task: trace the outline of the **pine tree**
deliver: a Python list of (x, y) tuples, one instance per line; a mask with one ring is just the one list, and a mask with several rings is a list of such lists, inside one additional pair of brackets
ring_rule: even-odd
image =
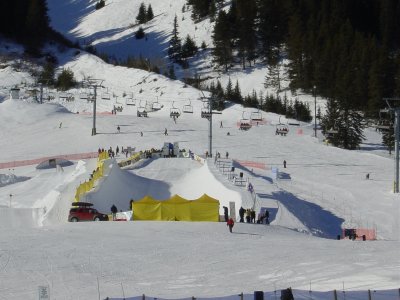
[(44, 42), (47, 37), (46, 34), (49, 30), (48, 23), (49, 25), (49, 19), (47, 13), (47, 6), (46, 1), (42, 0), (31, 0), (29, 6), (27, 13), (26, 20), (26, 37), (27, 51), (33, 54), (38, 54)]
[(243, 97), (242, 99), (241, 91), (240, 89), (238, 80), (237, 79), (235, 87), (233, 91), (232, 98), (231, 100), (234, 102), (239, 103), (239, 104), (243, 102)]
[(39, 76), (38, 82), (43, 84), (46, 85), (50, 86), (54, 84), (55, 69), (55, 65), (53, 63), (49, 62), (47, 62)]
[(175, 14), (173, 29), (171, 38), (169, 44), (168, 54), (169, 58), (175, 62), (177, 62), (181, 61), (182, 57), (182, 50), (181, 41), (179, 37), (178, 28), (177, 17)]
[(153, 11), (151, 5), (152, 4), (149, 4), (147, 9), (146, 16), (146, 21), (149, 21), (153, 19), (154, 17)]
[(141, 39), (145, 37), (145, 33), (143, 28), (140, 26), (138, 30), (136, 31), (135, 36), (136, 39)]
[(280, 68), (278, 63), (274, 64), (269, 64), (267, 68), (268, 69), (268, 73), (266, 75), (264, 85), (265, 88), (272, 88), (276, 91), (277, 95), (281, 90)]
[(146, 22), (147, 20), (146, 8), (144, 3), (142, 2), (139, 8), (139, 10), (138, 14), (136, 18), (136, 21), (140, 24), (142, 24)]
[(197, 53), (198, 49), (198, 48), (193, 40), (188, 34), (182, 46), (182, 58), (188, 58), (193, 56)]
[(72, 70), (68, 69), (63, 69), (63, 70), (59, 75), (57, 79), (56, 85), (58, 89), (65, 91), (72, 88), (76, 85), (76, 82), (74, 78), (74, 74)]
[(168, 72), (167, 76), (171, 79), (176, 80), (176, 77), (174, 67), (175, 66), (171, 65), (168, 70)]
[(233, 92), (233, 87), (232, 82), (230, 76), (227, 84), (226, 89), (226, 90), (225, 94), (227, 99), (231, 101), (233, 100), (230, 100), (234, 97)]
[(224, 66), (226, 73), (228, 70), (228, 65), (232, 60), (232, 52), (230, 34), (229, 36), (230, 29), (227, 16), (225, 12), (221, 10), (218, 15), (215, 26), (214, 27), (213, 38), (215, 46), (213, 50), (214, 62), (220, 66)]

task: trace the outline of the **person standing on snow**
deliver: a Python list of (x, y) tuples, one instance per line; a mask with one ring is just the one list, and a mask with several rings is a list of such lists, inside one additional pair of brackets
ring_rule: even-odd
[(224, 213), (225, 222), (228, 222), (229, 217), (228, 213), (228, 209), (225, 205), (224, 207), (223, 205)]
[(240, 222), (242, 223), (244, 222), (244, 218), (245, 210), (242, 206), (239, 210)]
[(229, 230), (232, 234), (232, 230), (234, 225), (234, 221), (231, 217), (227, 222), (227, 226), (229, 227)]
[(116, 218), (116, 214), (118, 210), (116, 206), (113, 204), (111, 208), (113, 222)]

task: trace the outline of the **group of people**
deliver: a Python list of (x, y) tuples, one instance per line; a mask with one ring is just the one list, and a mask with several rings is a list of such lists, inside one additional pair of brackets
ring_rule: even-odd
[(256, 213), (253, 208), (245, 209), (242, 206), (239, 210), (240, 222), (243, 223), (244, 223), (244, 219), (246, 219), (246, 223), (254, 223), (263, 224), (264, 222), (267, 224), (269, 224), (269, 212), (267, 209), (264, 214), (265, 215), (262, 215), (260, 214), (257, 221), (256, 220)]
[[(113, 150), (111, 146), (110, 147), (107, 151), (109, 157), (112, 158), (113, 158), (118, 155), (120, 151), (119, 146), (116, 147), (115, 151)], [(104, 148), (99, 148), (98, 150), (98, 154), (99, 154), (106, 151)], [(121, 151), (123, 154), (124, 150), (122, 146), (122, 151)]]
[[(240, 222), (244, 224), (244, 217), (246, 213), (246, 223), (253, 223), (262, 224), (264, 223), (268, 225), (270, 224), (269, 217), (269, 211), (265, 210), (264, 214), (260, 214), (258, 219), (257, 222), (255, 221), (256, 217), (256, 212), (252, 209), (244, 209), (242, 206), (239, 210)], [(229, 230), (232, 234), (232, 230), (234, 226), (234, 222), (233, 218), (230, 218), (228, 212), (228, 208), (225, 206), (223, 206), (224, 214), (224, 218), (226, 223), (229, 228)]]

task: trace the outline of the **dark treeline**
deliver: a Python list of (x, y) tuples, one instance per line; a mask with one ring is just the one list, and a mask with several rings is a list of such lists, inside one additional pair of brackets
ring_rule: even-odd
[(24, 45), (27, 53), (35, 55), (40, 54), (42, 47), (46, 41), (53, 40), (61, 43), (65, 45), (72, 46), (72, 44), (60, 34), (54, 31), (49, 25), (48, 9), (46, 0), (16, 0), (12, 1), (0, 1), (0, 35), (14, 40)]
[[(350, 108), (359, 109), (369, 114), (376, 114), (378, 108), (384, 106), (382, 98), (400, 94), (400, 52), (400, 0), (394, 0), (261, 0), (237, 0), (227, 1), (205, 0), (188, 0), (187, 4), (192, 6), (192, 17), (198, 20), (208, 14), (216, 20), (213, 37), (215, 46), (213, 53), (215, 63), (227, 71), (232, 64), (242, 63), (244, 69), (257, 59), (271, 65), (278, 64), (282, 57), (287, 57), (290, 61), (288, 76), (291, 82), (291, 90), (301, 89), (312, 93), (315, 85), (317, 94), (328, 98), (339, 99)], [(218, 9), (228, 4), (229, 10)]]

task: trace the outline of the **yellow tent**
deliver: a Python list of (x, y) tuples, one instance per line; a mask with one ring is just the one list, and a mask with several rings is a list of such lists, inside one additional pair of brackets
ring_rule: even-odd
[(164, 201), (158, 201), (149, 196), (147, 196), (133, 203), (133, 220), (147, 220), (180, 221), (210, 221), (219, 222), (219, 201), (205, 194), (198, 199), (193, 201), (188, 200), (176, 195)]
[(145, 196), (145, 197), (133, 203), (133, 220), (161, 220), (161, 202), (156, 200), (149, 196)]
[(196, 200), (192, 201), (191, 201), (190, 205), (191, 213), (191, 220), (194, 221), (213, 221), (218, 222), (219, 220), (219, 201), (211, 197), (204, 193), (201, 197)]
[(178, 195), (174, 195), (169, 199), (161, 203), (162, 216), (162, 220), (175, 221), (191, 221), (190, 201), (187, 200), (183, 198)]

